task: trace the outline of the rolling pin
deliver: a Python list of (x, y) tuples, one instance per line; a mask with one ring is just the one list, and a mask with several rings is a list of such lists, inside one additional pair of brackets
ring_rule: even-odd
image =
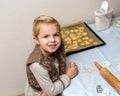
[(120, 93), (120, 81), (110, 72), (107, 68), (103, 68), (99, 63), (95, 62), (94, 61), (95, 66), (99, 69), (101, 76), (113, 87), (116, 91), (116, 93), (117, 91), (119, 95)]

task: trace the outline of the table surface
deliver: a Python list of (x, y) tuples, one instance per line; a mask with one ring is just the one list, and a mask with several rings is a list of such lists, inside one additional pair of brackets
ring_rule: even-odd
[[(79, 74), (73, 79), (72, 80), (70, 86), (64, 90), (66, 91), (63, 92), (63, 96), (120, 96), (103, 78), (100, 74), (98, 70), (95, 66), (93, 62), (96, 61), (102, 65), (104, 67), (106, 67), (107, 65), (108, 70), (109, 70), (120, 80), (120, 44), (120, 28), (116, 27), (115, 25), (116, 19), (117, 21), (119, 17), (116, 17), (112, 19), (112, 23), (110, 27), (106, 29), (101, 31), (97, 31), (94, 24), (88, 24), (88, 25), (100, 38), (104, 40), (106, 44), (102, 46), (101, 46), (91, 49), (80, 52), (67, 56), (67, 62), (76, 62), (77, 65), (79, 70)], [(103, 91), (102, 93), (98, 93), (96, 89), (97, 84), (98, 85), (101, 85), (102, 89), (103, 87)], [(104, 95), (104, 94), (108, 94), (109, 95)]]

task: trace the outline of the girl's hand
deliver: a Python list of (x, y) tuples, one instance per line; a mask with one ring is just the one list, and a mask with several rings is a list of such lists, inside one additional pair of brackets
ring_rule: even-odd
[(69, 63), (67, 68), (66, 75), (71, 79), (75, 77), (78, 73), (78, 69), (76, 63), (71, 63), (73, 64)]
[(43, 90), (41, 91), (40, 92), (40, 96), (47, 96), (47, 95)]

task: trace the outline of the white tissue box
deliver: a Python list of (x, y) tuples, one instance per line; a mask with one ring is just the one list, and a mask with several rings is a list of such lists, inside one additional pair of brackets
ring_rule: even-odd
[(111, 23), (112, 17), (113, 8), (109, 8), (107, 12), (103, 12), (101, 9), (97, 9), (95, 12), (95, 24), (96, 30), (103, 30), (109, 27)]

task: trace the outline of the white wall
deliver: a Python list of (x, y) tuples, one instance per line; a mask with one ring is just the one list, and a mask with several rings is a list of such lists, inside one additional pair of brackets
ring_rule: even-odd
[[(70, 23), (75, 22), (82, 20), (83, 20), (88, 23), (94, 23), (94, 11), (98, 8), (99, 8), (103, 0), (0, 0), (0, 96), (16, 96), (16, 95), (24, 92), (25, 81), (26, 77), (25, 70), (25, 63), (29, 53), (32, 51), (34, 43), (33, 44), (32, 37), (32, 25), (33, 19), (42, 14), (49, 15), (54, 17), (59, 21), (61, 25), (65, 25)], [(114, 8), (114, 12), (113, 15), (116, 16), (120, 16), (120, 10), (119, 3), (120, 5), (120, 0), (109, 0), (110, 6)]]

